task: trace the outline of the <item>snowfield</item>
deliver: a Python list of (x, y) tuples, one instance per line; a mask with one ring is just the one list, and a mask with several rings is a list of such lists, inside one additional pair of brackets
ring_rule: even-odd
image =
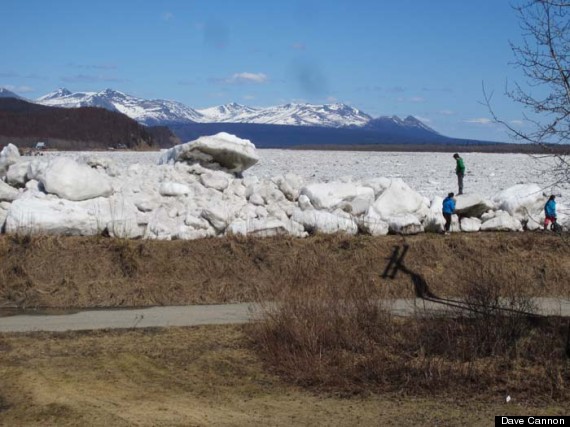
[[(251, 142), (226, 133), (220, 133), (158, 152), (47, 152), (44, 156), (22, 157), (14, 145), (6, 146), (0, 154), (0, 225), (3, 232), (25, 234), (34, 233), (76, 235), (106, 234), (124, 238), (173, 239), (193, 239), (233, 234), (261, 236), (288, 235), (303, 237), (315, 232), (380, 235), (391, 233), (408, 234), (443, 231), (444, 218), (441, 211), (443, 197), (456, 189), (455, 162), (450, 153), (390, 153), (268, 150), (257, 150)], [(451, 231), (458, 232), (537, 230), (542, 227), (547, 194), (560, 194), (558, 201), (559, 224), (566, 228), (570, 227), (570, 216), (564, 200), (570, 195), (568, 185), (554, 185), (553, 159), (507, 154), (464, 154), (466, 166), (465, 194), (457, 197), (456, 215), (452, 218)]]

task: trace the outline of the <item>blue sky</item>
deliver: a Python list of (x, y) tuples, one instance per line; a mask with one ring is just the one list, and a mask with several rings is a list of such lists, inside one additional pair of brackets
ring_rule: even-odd
[(0, 41), (3, 48), (0, 57), (0, 85), (29, 98), (39, 97), (59, 87), (65, 87), (73, 91), (94, 91), (111, 88), (145, 98), (172, 99), (196, 108), (202, 108), (234, 101), (251, 106), (267, 106), (291, 102), (344, 102), (373, 115), (414, 115), (441, 133), (456, 137), (501, 140), (508, 139), (503, 129), (489, 122), (489, 113), (483, 104), (482, 82), (494, 94), (493, 105), (502, 118), (515, 123), (522, 119), (523, 110), (504, 96), (505, 82), (524, 81), (521, 72), (510, 64), (514, 59), (508, 42), (521, 41), (518, 19), (509, 2), (501, 0), (288, 0), (238, 0), (134, 1), (3, 0), (0, 4)]

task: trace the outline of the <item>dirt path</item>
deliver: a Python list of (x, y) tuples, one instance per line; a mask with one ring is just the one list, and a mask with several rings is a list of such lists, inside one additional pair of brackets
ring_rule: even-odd
[[(19, 332), (48, 331), (55, 332), (106, 329), (125, 329), (159, 327), (237, 324), (249, 322), (260, 309), (256, 305), (249, 303), (237, 304), (179, 306), (166, 306), (146, 308), (122, 309), (110, 309), (92, 310), (61, 314), (34, 313), (17, 314), (0, 318), (0, 332)], [(445, 311), (453, 308), (448, 305), (421, 299), (397, 299), (389, 301), (388, 306), (393, 314), (403, 316), (408, 316), (420, 310), (435, 311)], [(533, 301), (538, 309), (538, 314), (570, 317), (570, 299), (544, 298), (534, 298)], [(0, 316), (3, 314), (0, 308)]]

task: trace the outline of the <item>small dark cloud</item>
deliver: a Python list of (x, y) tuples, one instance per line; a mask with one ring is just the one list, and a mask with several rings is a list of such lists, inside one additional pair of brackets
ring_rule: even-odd
[(307, 47), (305, 43), (300, 42), (296, 42), (291, 45), (292, 48), (296, 50), (302, 50), (300, 51), (306, 50)]
[(225, 49), (229, 45), (230, 37), (229, 32), (229, 28), (223, 23), (216, 21), (212, 21), (205, 24), (202, 29), (203, 33), (204, 46), (215, 49)]
[(293, 64), (293, 76), (304, 96), (323, 97), (329, 93), (327, 79), (325, 74), (318, 63), (311, 61), (298, 61)]
[(17, 73), (11, 72), (0, 72), (0, 78), (9, 78), (20, 77)]
[(61, 76), (60, 80), (67, 83), (82, 83), (103, 82), (125, 82), (128, 80), (124, 79), (110, 76), (94, 75), (80, 74), (70, 76)]

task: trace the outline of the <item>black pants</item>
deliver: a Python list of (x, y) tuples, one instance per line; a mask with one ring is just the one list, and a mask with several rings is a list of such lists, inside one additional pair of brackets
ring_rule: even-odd
[(452, 220), (452, 214), (444, 213), (443, 214), (443, 215), (446, 221), (444, 228), (446, 232), (449, 232)]

